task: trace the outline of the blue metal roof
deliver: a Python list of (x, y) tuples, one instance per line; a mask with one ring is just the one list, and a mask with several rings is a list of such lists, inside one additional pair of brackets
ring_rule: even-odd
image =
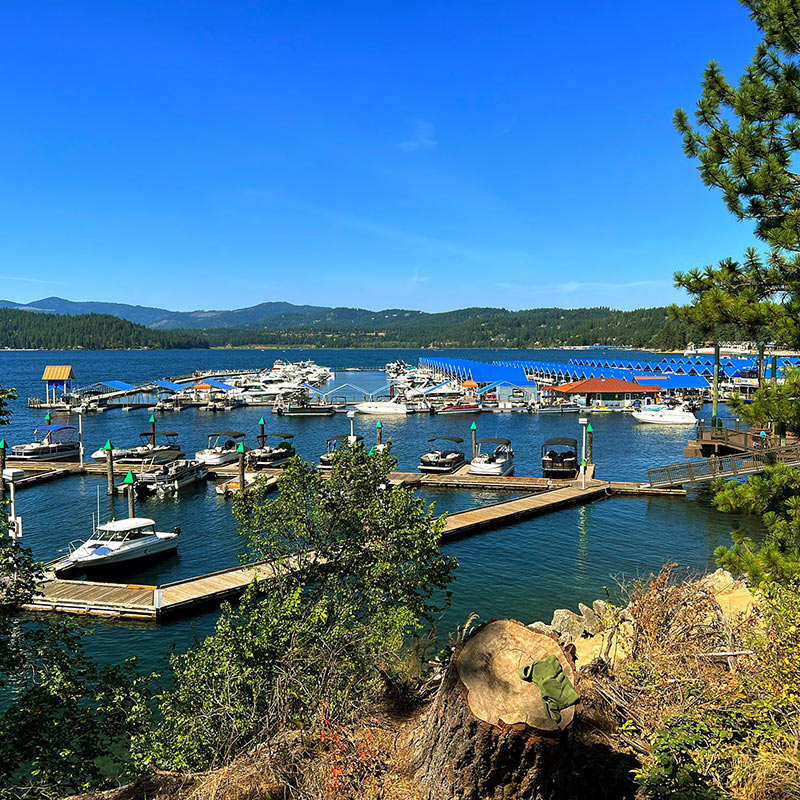
[(118, 390), (125, 391), (129, 391), (135, 388), (134, 384), (130, 384), (122, 381), (115, 380), (110, 381), (100, 381), (99, 384)]
[(183, 385), (166, 380), (156, 380), (152, 382), (155, 386), (175, 392), (185, 390), (183, 389), (189, 388), (185, 385)]
[(47, 425), (41, 425), (34, 428), (34, 431), (43, 431), (54, 432), (67, 429), (76, 430), (75, 426), (68, 425), (62, 424), (49, 424)]
[(205, 379), (201, 382), (215, 388), (226, 391), (230, 391), (234, 388), (233, 386), (214, 379)]
[(440, 371), (455, 378), (462, 380), (471, 379), (479, 384), (495, 383), (499, 381), (506, 381), (518, 386), (535, 385), (535, 381), (531, 381), (519, 363), (512, 366), (506, 366), (501, 363), (489, 363), (464, 359), (445, 357), (421, 357), (420, 364)]

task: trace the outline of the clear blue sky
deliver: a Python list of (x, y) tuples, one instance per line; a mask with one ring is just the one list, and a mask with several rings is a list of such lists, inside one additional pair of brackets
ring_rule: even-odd
[(734, 221), (717, 193), (704, 187), (670, 123), (675, 106), (695, 107), (704, 63), (716, 57), (731, 78), (738, 78), (757, 41), (757, 31), (735, 0), (581, 0), (571, 3), (484, 1), (367, 2), (114, 0), (110, 2), (6, 0), (0, 34), (0, 154), (0, 297), (25, 302), (48, 295), (157, 305), (178, 310), (238, 307), (266, 301), (442, 310), (472, 305), (526, 307), (604, 305), (628, 309), (676, 300), (672, 272), (738, 255), (754, 242), (751, 223)]

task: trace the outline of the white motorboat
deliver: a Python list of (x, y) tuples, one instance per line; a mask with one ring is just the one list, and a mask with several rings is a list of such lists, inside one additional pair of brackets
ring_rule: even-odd
[(156, 531), (154, 519), (133, 517), (126, 519), (111, 521), (98, 526), (85, 542), (71, 543), (69, 555), (48, 565), (57, 574), (72, 571), (85, 571), (108, 566), (126, 565), (165, 555), (177, 549), (180, 528), (176, 528), (169, 532)]
[(238, 444), (244, 440), (245, 433), (239, 431), (227, 430), (209, 434), (207, 448), (197, 451), (195, 455), (196, 459), (207, 466), (219, 466), (235, 462), (238, 458), (237, 449)]
[(49, 424), (34, 428), (34, 436), (44, 433), (41, 438), (29, 443), (13, 446), (9, 455), (10, 459), (16, 459), (32, 461), (51, 461), (71, 459), (78, 459), (80, 455), (80, 443), (75, 439), (76, 427), (60, 424)]
[[(514, 468), (513, 451), (510, 440), (500, 437), (480, 439), (477, 443), (478, 451), (476, 455), (472, 460), (470, 465), (469, 474), (488, 476), (503, 476), (513, 474)], [(484, 444), (489, 446), (484, 448)]]
[(179, 459), (162, 465), (157, 469), (140, 472), (134, 485), (134, 490), (139, 494), (155, 494), (164, 495), (177, 493), (183, 487), (206, 479), (208, 472), (207, 466), (196, 460)]
[[(285, 465), (291, 457), (295, 455), (296, 451), (292, 444), (293, 434), (281, 432), (273, 432), (265, 435), (264, 440), (264, 446), (250, 450), (247, 454), (247, 462), (254, 470), (277, 467)], [(281, 440), (274, 446), (269, 445), (265, 442), (267, 437), (276, 437)]]
[(320, 456), (318, 468), (322, 470), (326, 470), (331, 468), (334, 455), (339, 448), (343, 446), (353, 446), (357, 443), (363, 441), (363, 436), (350, 434), (343, 434), (332, 437), (327, 440), (327, 446), (326, 453)]
[(632, 417), (639, 422), (645, 423), (667, 425), (693, 425), (697, 424), (697, 417), (684, 405), (676, 407), (647, 407), (632, 413)]
[[(131, 448), (113, 448), (112, 453), (115, 464), (137, 466), (145, 463), (154, 464), (164, 464), (183, 457), (185, 453), (177, 443), (178, 432), (169, 431), (159, 433), (155, 435), (162, 438), (162, 442), (153, 443), (153, 432), (140, 433), (142, 444)], [(107, 456), (107, 450), (101, 448), (92, 453), (91, 456), (96, 462), (105, 463)]]
[(355, 404), (354, 409), (359, 413), (377, 415), (407, 415), (409, 412), (409, 406), (399, 398), (388, 401), (369, 401)]
[[(458, 449), (449, 449), (445, 446), (439, 446), (421, 456), (418, 470), (423, 473), (444, 474), (452, 473), (465, 463), (465, 456), (463, 451)], [(427, 440), (431, 443), (443, 441), (451, 442), (456, 445), (464, 443), (461, 437), (441, 436)]]

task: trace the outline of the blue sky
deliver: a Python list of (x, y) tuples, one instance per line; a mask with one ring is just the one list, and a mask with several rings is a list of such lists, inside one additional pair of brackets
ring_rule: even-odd
[(626, 308), (659, 305), (680, 298), (672, 286), (672, 272), (742, 254), (754, 241), (751, 223), (733, 220), (716, 192), (704, 187), (671, 125), (675, 106), (694, 107), (705, 62), (716, 57), (730, 78), (738, 78), (757, 41), (757, 31), (735, 0), (524, 2), (304, 2), (182, 1), (47, 2), (7, 0), (0, 32), (0, 108), (0, 297), (25, 302), (48, 295), (164, 306), (178, 310), (239, 307), (265, 301), (443, 310), (479, 304), (515, 308), (598, 305)]

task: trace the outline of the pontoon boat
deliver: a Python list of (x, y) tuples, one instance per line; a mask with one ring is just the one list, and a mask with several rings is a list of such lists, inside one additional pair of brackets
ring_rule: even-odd
[[(429, 473), (447, 474), (453, 472), (465, 463), (465, 456), (463, 451), (458, 449), (447, 449), (444, 444), (422, 455), (420, 459), (419, 468), (420, 472)], [(461, 437), (441, 436), (427, 440), (429, 443), (442, 442), (450, 442), (456, 445), (464, 443)]]
[(12, 446), (9, 458), (25, 460), (50, 461), (79, 458), (80, 452), (80, 445), (75, 439), (76, 427), (60, 424), (50, 424), (34, 428), (34, 436), (43, 432), (44, 434), (41, 438), (33, 442)]

